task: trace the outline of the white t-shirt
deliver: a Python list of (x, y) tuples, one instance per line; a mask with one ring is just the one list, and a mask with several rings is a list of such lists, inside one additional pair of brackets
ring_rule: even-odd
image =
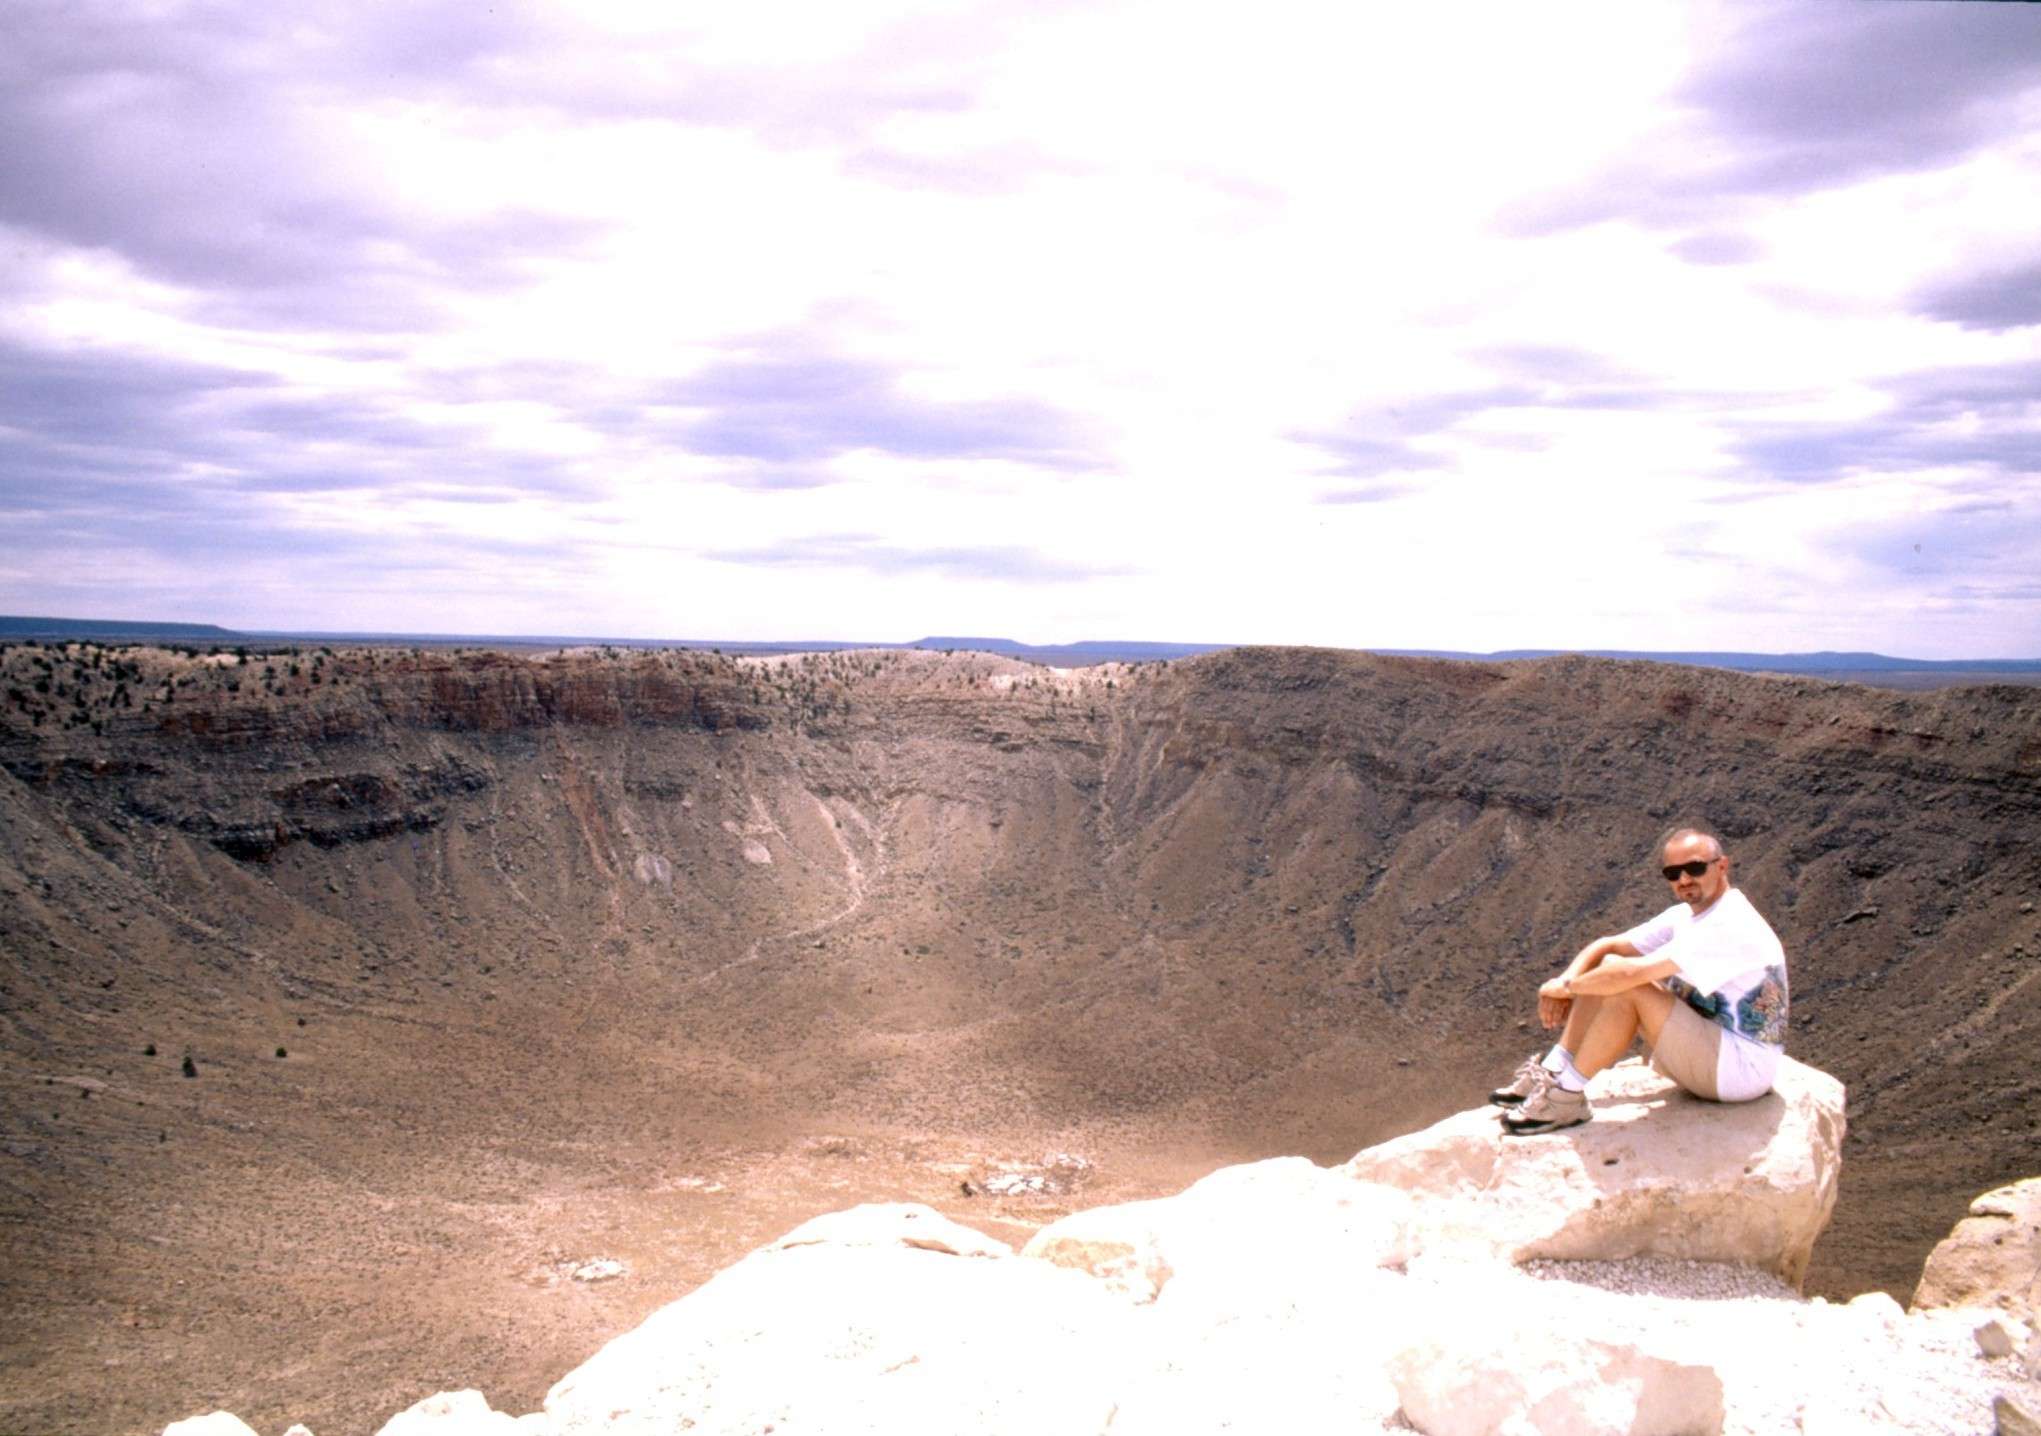
[(1672, 959), (1679, 966), (1676, 974), (1664, 980), (1666, 988), (1702, 1015), (1722, 1026), (1730, 1037), (1783, 1050), (1788, 1017), (1788, 989), (1785, 956), (1777, 936), (1740, 890), (1731, 887), (1699, 915), (1680, 902), (1622, 935), (1643, 954)]

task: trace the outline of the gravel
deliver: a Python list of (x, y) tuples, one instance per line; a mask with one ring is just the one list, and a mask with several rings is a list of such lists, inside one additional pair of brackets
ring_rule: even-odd
[(1724, 1263), (1691, 1261), (1660, 1257), (1642, 1257), (1620, 1261), (1531, 1261), (1519, 1269), (1541, 1280), (1564, 1281), (1624, 1295), (1648, 1295), (1685, 1300), (1769, 1300), (1801, 1303), (1804, 1299), (1795, 1289), (1772, 1274), (1750, 1267)]

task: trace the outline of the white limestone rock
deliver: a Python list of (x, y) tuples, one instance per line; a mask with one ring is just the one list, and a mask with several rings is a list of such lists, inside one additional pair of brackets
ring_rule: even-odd
[(1100, 1431), (1110, 1417), (1128, 1308), (1083, 1276), (1042, 1263), (1013, 1260), (1009, 1250), (924, 1208), (884, 1205), (819, 1218), (720, 1273), (687, 1297), (655, 1313), (555, 1385), (544, 1402), (548, 1436), (758, 1433), (769, 1427), (783, 1433), (1024, 1433)]
[(1857, 1322), (1871, 1334), (1889, 1333), (1897, 1330), (1905, 1318), (1905, 1312), (1888, 1293), (1876, 1290), (1858, 1294), (1839, 1309), (1844, 1316)]
[(1912, 1299), (1915, 1309), (1958, 1307), (1995, 1307), (2030, 1327), (2041, 1326), (2041, 1176), (1986, 1192), (1970, 1204), (1969, 1212), (1930, 1253)]
[(956, 1256), (997, 1258), (1013, 1256), (1011, 1247), (941, 1215), (929, 1206), (917, 1203), (868, 1203), (850, 1209), (824, 1214), (800, 1225), (771, 1245), (774, 1251), (816, 1245), (871, 1247), (905, 1247)]
[(480, 1391), (463, 1390), (437, 1393), (418, 1402), (384, 1423), (375, 1436), (542, 1436), (545, 1426), (544, 1419), (530, 1416), (518, 1418), (492, 1408)]
[(1482, 1321), (1465, 1312), (1461, 1322), (1409, 1346), (1390, 1359), (1389, 1368), (1406, 1420), (1428, 1436), (1710, 1436), (1723, 1430), (1725, 1393), (1715, 1370), (1647, 1351), (1631, 1342), (1597, 1340), (1571, 1335), (1534, 1320)]
[(222, 1410), (173, 1422), (165, 1427), (162, 1436), (257, 1436), (256, 1432), (232, 1413)]
[(1120, 1295), (1139, 1303), (1155, 1301), (1170, 1287), (1176, 1298), (1239, 1302), (1243, 1285), (1292, 1291), (1404, 1261), (1412, 1206), (1404, 1193), (1352, 1179), (1297, 1156), (1219, 1169), (1174, 1197), (1108, 1206), (1075, 1213), (1040, 1230), (1021, 1253), (1092, 1274)]
[(1814, 1240), (1827, 1223), (1836, 1199), (1844, 1121), (1844, 1087), (1826, 1074), (1788, 1059), (1781, 1066), (1775, 1092), (1750, 1103), (1716, 1104), (1691, 1097), (1635, 1059), (1600, 1074), (1590, 1090), (1594, 1119), (1585, 1126), (1533, 1137), (1504, 1137), (1493, 1109), (1474, 1109), (1358, 1154), (1341, 1169), (1354, 1178), (1397, 1187), (1416, 1201), (1412, 1242), (1418, 1252), (1493, 1256), (1513, 1263), (1536, 1258), (1617, 1259), (1647, 1254), (1749, 1265), (1773, 1272), (1796, 1287), (1802, 1281)]
[[(1198, 1433), (1369, 1432), (1384, 1428), (1398, 1410), (1398, 1396), (1386, 1373), (1387, 1359), (1404, 1336), (1415, 1285), (1399, 1273), (1378, 1268), (1315, 1284), (1294, 1284), (1280, 1277), (1264, 1285), (1205, 1286), (1199, 1300), (1186, 1300), (1190, 1280), (1153, 1305), (1129, 1309), (1128, 1341), (1117, 1357), (1116, 1407), (1108, 1436), (1194, 1436)], [(1239, 1299), (1229, 1306), (1223, 1289)]]

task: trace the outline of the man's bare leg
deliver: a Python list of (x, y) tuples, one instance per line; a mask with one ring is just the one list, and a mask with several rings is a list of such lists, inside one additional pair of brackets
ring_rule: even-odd
[(1574, 998), (1566, 1012), (1560, 1042), (1543, 1064), (1552, 1077), (1502, 1117), (1505, 1134), (1524, 1135), (1560, 1130), (1588, 1121), (1592, 1115), (1585, 1092), (1589, 1080), (1624, 1054), (1641, 1030), (1655, 1046), (1671, 1011), (1672, 995), (1654, 985), (1643, 985), (1603, 996)]
[[(1556, 1027), (1561, 1029), (1554, 1045), (1538, 1063), (1551, 1078), (1570, 1091), (1584, 1090), (1586, 1076), (1574, 1065), (1573, 1056), (1585, 1041), (1604, 999), (1588, 996), (1550, 999), (1541, 994), (1539, 1015), (1541, 1023), (1549, 1029)], [(1513, 1105), (1524, 1100), (1535, 1087), (1525, 1088), (1521, 1074), (1515, 1082), (1491, 1095), (1491, 1100), (1501, 1105)]]
[(1603, 998), (1583, 996), (1572, 999), (1558, 1042), (1559, 1046), (1577, 1059), (1605, 1002)]
[[(1624, 1055), (1640, 1031), (1655, 1046), (1675, 999), (1660, 986), (1643, 985), (1597, 999), (1577, 999), (1561, 1040), (1581, 1074), (1589, 1079)], [(1582, 1009), (1591, 1004), (1594, 1010), (1583, 1015)]]

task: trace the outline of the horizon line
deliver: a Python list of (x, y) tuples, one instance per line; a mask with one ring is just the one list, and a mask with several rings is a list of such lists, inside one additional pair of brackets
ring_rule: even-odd
[(1627, 660), (1689, 662), (1704, 666), (1740, 663), (1816, 661), (1838, 669), (1893, 667), (2041, 669), (2041, 657), (1922, 658), (1864, 650), (1631, 649), (1603, 647), (1515, 647), (1491, 650), (1274, 642), (1223, 642), (1145, 639), (1087, 639), (1039, 643), (992, 635), (925, 635), (911, 640), (783, 639), (728, 639), (516, 633), (441, 633), (395, 630), (233, 628), (202, 621), (80, 618), (64, 616), (0, 614), (0, 642), (54, 639), (118, 638), (175, 643), (263, 640), (298, 642), (422, 643), (443, 646), (499, 644), (538, 648), (603, 646), (794, 652), (820, 652), (868, 649), (976, 651), (1017, 657), (1031, 653), (1086, 652), (1135, 652), (1166, 660), (1240, 648), (1319, 648), (1384, 656), (1501, 661), (1577, 656)]

